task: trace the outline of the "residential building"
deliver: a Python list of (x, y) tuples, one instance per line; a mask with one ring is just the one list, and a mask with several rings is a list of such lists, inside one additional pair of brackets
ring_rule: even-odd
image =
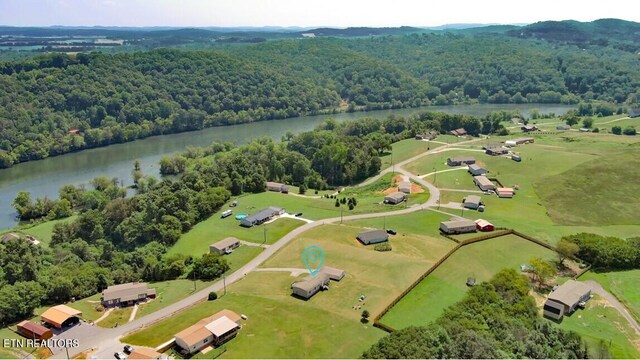
[(236, 248), (240, 247), (240, 240), (234, 237), (228, 237), (209, 246), (209, 251), (216, 254), (221, 255), (229, 254)]
[(576, 308), (589, 299), (591, 295), (591, 290), (589, 286), (584, 283), (573, 280), (569, 280), (550, 293), (543, 307), (543, 315), (552, 319), (561, 320), (564, 315), (570, 314), (576, 310)]
[(272, 219), (273, 217), (284, 214), (285, 210), (284, 208), (276, 207), (269, 207), (258, 212), (241, 219), (240, 224), (241, 226), (250, 227), (261, 224)]
[(438, 136), (438, 132), (434, 131), (431, 131), (425, 134), (416, 134), (415, 137), (416, 140), (433, 140)]
[(465, 136), (467, 135), (467, 131), (463, 128), (457, 128), (459, 129), (451, 130), (450, 133), (451, 134), (455, 136)]
[(148, 298), (155, 298), (156, 294), (155, 289), (148, 288), (147, 283), (133, 282), (110, 286), (102, 292), (102, 297), (101, 302), (104, 307), (111, 307), (118, 306), (120, 307), (133, 305), (139, 302), (144, 301)]
[(326, 266), (323, 266), (320, 271), (321, 272), (327, 274), (330, 278), (332, 280), (336, 281), (340, 281), (345, 275), (345, 271), (340, 269), (330, 267)]
[(535, 125), (528, 124), (523, 126), (522, 125), (521, 130), (524, 132), (531, 132), (539, 130)]
[(7, 242), (7, 241), (20, 239), (21, 237), (19, 234), (15, 233), (8, 233), (1, 236), (0, 239), (1, 242)]
[(521, 137), (523, 138), (518, 138), (511, 140), (513, 141), (518, 145), (534, 143), (535, 141), (535, 139), (530, 137)]
[(50, 308), (41, 314), (41, 320), (46, 323), (58, 329), (62, 329), (64, 327), (78, 323), (80, 321), (81, 311), (74, 309), (66, 305), (58, 305)]
[(398, 184), (398, 190), (403, 193), (408, 194), (410, 194), (412, 186), (410, 181), (403, 181)]
[(496, 188), (496, 194), (501, 198), (511, 198), (514, 196), (515, 192), (513, 188)]
[(640, 117), (640, 108), (629, 108), (628, 111), (628, 116), (631, 118)]
[(458, 157), (447, 158), (447, 165), (451, 166), (455, 166), (468, 165), (475, 164), (476, 161), (474, 157), (462, 156), (458, 156)]
[(17, 330), (20, 334), (28, 339), (46, 340), (52, 338), (53, 334), (52, 330), (45, 327), (39, 324), (29, 321), (21, 321), (17, 326)]
[(457, 220), (444, 221), (440, 223), (440, 229), (443, 233), (448, 234), (459, 234), (472, 232), (476, 232), (477, 228), (476, 224), (474, 221), (467, 219), (461, 219)]
[(495, 230), (495, 226), (486, 220), (482, 219), (476, 219), (475, 222), (477, 230), (484, 232), (491, 231)]
[(310, 275), (299, 281), (294, 282), (291, 286), (294, 295), (298, 296), (305, 299), (309, 299), (319, 291), (324, 289), (328, 289), (328, 285), (330, 281), (330, 276), (325, 273), (321, 272), (314, 276)]
[(384, 201), (385, 203), (390, 204), (397, 204), (402, 202), (406, 200), (406, 194), (403, 192), (395, 192), (385, 196)]
[(463, 205), (465, 208), (472, 209), (478, 209), (478, 207), (482, 204), (481, 197), (476, 195), (468, 195), (463, 201)]
[(468, 165), (468, 172), (473, 175), (475, 176), (480, 175), (485, 175), (487, 172), (487, 170), (480, 166), (476, 164), (470, 164), (472, 165)]
[(275, 182), (266, 182), (266, 187), (268, 191), (279, 192), (284, 193), (288, 193), (288, 186), (284, 184)]
[(481, 176), (474, 176), (474, 182), (480, 189), (484, 191), (488, 191), (495, 190), (496, 186), (485, 176), (479, 175)]
[(127, 357), (127, 359), (153, 359), (157, 360), (162, 359), (162, 354), (154, 350), (142, 347), (136, 347)]
[(570, 130), (571, 128), (572, 127), (566, 124), (561, 124), (557, 126), (556, 125), (556, 130), (567, 131), (565, 130)]
[(385, 230), (368, 230), (359, 233), (356, 238), (360, 241), (365, 245), (380, 243), (388, 240), (389, 236)]
[(175, 335), (176, 344), (181, 348), (185, 350), (186, 354), (193, 354), (208, 346), (212, 346), (216, 347), (221, 345), (236, 336), (240, 329), (241, 316), (232, 311), (226, 309), (217, 313), (212, 316), (201, 320), (197, 323), (181, 331)]
[(501, 146), (502, 147), (499, 147), (489, 148), (485, 150), (485, 153), (492, 156), (498, 156), (507, 154), (509, 151), (508, 149)]

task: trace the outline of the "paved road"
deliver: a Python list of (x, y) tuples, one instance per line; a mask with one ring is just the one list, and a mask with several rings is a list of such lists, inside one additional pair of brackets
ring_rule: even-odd
[(640, 335), (640, 325), (623, 304), (619, 302), (617, 298), (607, 291), (597, 282), (593, 280), (586, 280), (583, 282), (590, 286), (592, 292), (601, 296), (625, 318), (629, 323), (634, 330)]
[(288, 272), (292, 274), (290, 275), (296, 277), (298, 276), (305, 273), (309, 274), (309, 270), (301, 268), (257, 268), (253, 270), (256, 272)]

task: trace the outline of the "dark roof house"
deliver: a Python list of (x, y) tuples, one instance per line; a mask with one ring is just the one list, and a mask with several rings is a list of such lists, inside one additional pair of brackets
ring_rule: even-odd
[(459, 129), (451, 130), (450, 133), (451, 134), (455, 136), (463, 136), (467, 135), (467, 131), (463, 128), (457, 128)]
[(447, 159), (447, 164), (450, 166), (454, 166), (467, 165), (474, 164), (476, 161), (474, 157), (464, 156), (458, 156), (456, 157), (452, 157)]
[(248, 216), (242, 219), (241, 218), (240, 226), (250, 227), (261, 224), (269, 220), (275, 216), (284, 214), (284, 208), (276, 207), (269, 207), (254, 214)]
[(384, 230), (370, 230), (361, 232), (357, 235), (357, 239), (365, 245), (380, 243), (388, 240), (389, 234)]
[(406, 200), (406, 194), (403, 192), (395, 192), (385, 196), (384, 201), (385, 203), (390, 204), (397, 204), (402, 202)]
[(149, 297), (156, 297), (155, 289), (149, 289), (146, 283), (134, 282), (110, 286), (102, 292), (101, 304), (105, 306), (119, 306), (132, 305)]
[(628, 111), (628, 116), (631, 118), (640, 117), (640, 108), (629, 108)]

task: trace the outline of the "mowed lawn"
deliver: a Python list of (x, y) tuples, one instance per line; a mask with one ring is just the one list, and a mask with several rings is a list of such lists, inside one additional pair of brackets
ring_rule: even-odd
[(502, 269), (507, 268), (519, 269), (520, 265), (529, 261), (532, 257), (540, 257), (544, 259), (553, 260), (555, 256), (554, 252), (514, 235), (507, 235), (462, 247), (426, 278), (396, 305), (381, 319), (382, 323), (398, 329), (413, 325), (415, 326), (426, 325), (441, 315), (446, 308), (461, 300), (467, 291), (466, 280), (470, 277), (475, 278), (477, 282), (487, 281), (496, 273)]
[(597, 273), (592, 271), (588, 272), (580, 278), (581, 280), (592, 279), (599, 283), (608, 291), (612, 294), (629, 309), (630, 313), (640, 322), (640, 270), (627, 270), (629, 271), (624, 271)]
[(24, 233), (33, 236), (40, 241), (43, 245), (48, 246), (51, 241), (52, 234), (54, 225), (58, 223), (62, 223), (73, 222), (78, 217), (75, 215), (70, 217), (63, 219), (48, 221), (20, 231)]
[(112, 328), (121, 325), (126, 324), (129, 320), (133, 307), (132, 306), (128, 307), (120, 308), (115, 309), (104, 319), (97, 324), (97, 326), (105, 328)]
[(144, 304), (140, 305), (135, 318), (139, 318), (147, 314), (151, 313), (176, 302), (194, 293), (194, 289), (198, 291), (212, 284), (213, 281), (206, 281), (197, 280), (194, 285), (194, 280), (184, 279), (180, 279), (176, 280), (166, 281), (161, 282), (149, 283), (149, 288), (155, 288), (157, 294), (156, 298)]
[(399, 141), (392, 144), (392, 149), (391, 153), (388, 153), (381, 157), (382, 164), (381, 169), (385, 169), (392, 165), (408, 159), (412, 157), (433, 149), (444, 146), (441, 142), (448, 143), (455, 142), (455, 137), (448, 135), (440, 135), (435, 140), (435, 142), (429, 141), (417, 140), (412, 138)]
[[(368, 324), (363, 326), (359, 321), (361, 311), (354, 311), (348, 319), (317, 303), (328, 302), (333, 304), (335, 308), (344, 306), (343, 300), (339, 295), (338, 288), (348, 283), (350, 279), (343, 279), (344, 283), (331, 284), (331, 290), (318, 294), (309, 301), (300, 300), (291, 296), (290, 284), (296, 279), (285, 273), (266, 273), (252, 272), (240, 281), (228, 287), (227, 294), (216, 300), (199, 304), (170, 318), (124, 338), (123, 342), (135, 345), (156, 346), (170, 339), (178, 332), (202, 319), (222, 309), (228, 309), (247, 316), (249, 320), (243, 321), (242, 328), (238, 336), (226, 344), (227, 350), (221, 358), (355, 358), (386, 333)], [(208, 358), (201, 354), (200, 358)]]
[(563, 329), (577, 332), (587, 343), (589, 347), (589, 353), (591, 358), (609, 358), (636, 359), (640, 358), (640, 336), (629, 325), (626, 319), (621, 316), (619, 312), (610, 306), (606, 306), (602, 299), (595, 294), (594, 297), (588, 302), (585, 310), (579, 310), (570, 316), (565, 316), (562, 321), (558, 326)]

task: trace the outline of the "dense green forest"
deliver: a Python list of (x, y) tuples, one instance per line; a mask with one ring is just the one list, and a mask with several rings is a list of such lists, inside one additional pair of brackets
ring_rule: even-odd
[(529, 294), (529, 280), (511, 268), (497, 273), (489, 282), (485, 282), (471, 288), (463, 300), (448, 308), (443, 315), (431, 324), (418, 327), (409, 327), (395, 332), (381, 339), (363, 354), (362, 358), (384, 358), (389, 359), (412, 358), (452, 358), (456, 359), (477, 358), (552, 358), (567, 359), (588, 357), (588, 349), (578, 334), (559, 329), (548, 320), (544, 320), (539, 316), (534, 299)]
[[(548, 38), (532, 30), (528, 36), (515, 36), (504, 29), (496, 32), (412, 33), (407, 35), (348, 38), (285, 39), (252, 44), (218, 44), (212, 49), (199, 51), (162, 49), (144, 52), (108, 54), (94, 53), (74, 55), (54, 54), (0, 64), (0, 167), (83, 149), (139, 139), (147, 136), (202, 129), (208, 127), (346, 110), (350, 111), (479, 102), (502, 103), (575, 103), (596, 100), (614, 104), (614, 108), (638, 104), (640, 83), (637, 55), (622, 45), (635, 41), (627, 36), (610, 42), (596, 41), (586, 44)], [(591, 25), (590, 39), (602, 39), (620, 33), (614, 29), (632, 25), (613, 23), (609, 32), (600, 31), (604, 25)], [(180, 33), (186, 36), (202, 36), (203, 29)], [(544, 23), (522, 29), (546, 29), (554, 24)]]

